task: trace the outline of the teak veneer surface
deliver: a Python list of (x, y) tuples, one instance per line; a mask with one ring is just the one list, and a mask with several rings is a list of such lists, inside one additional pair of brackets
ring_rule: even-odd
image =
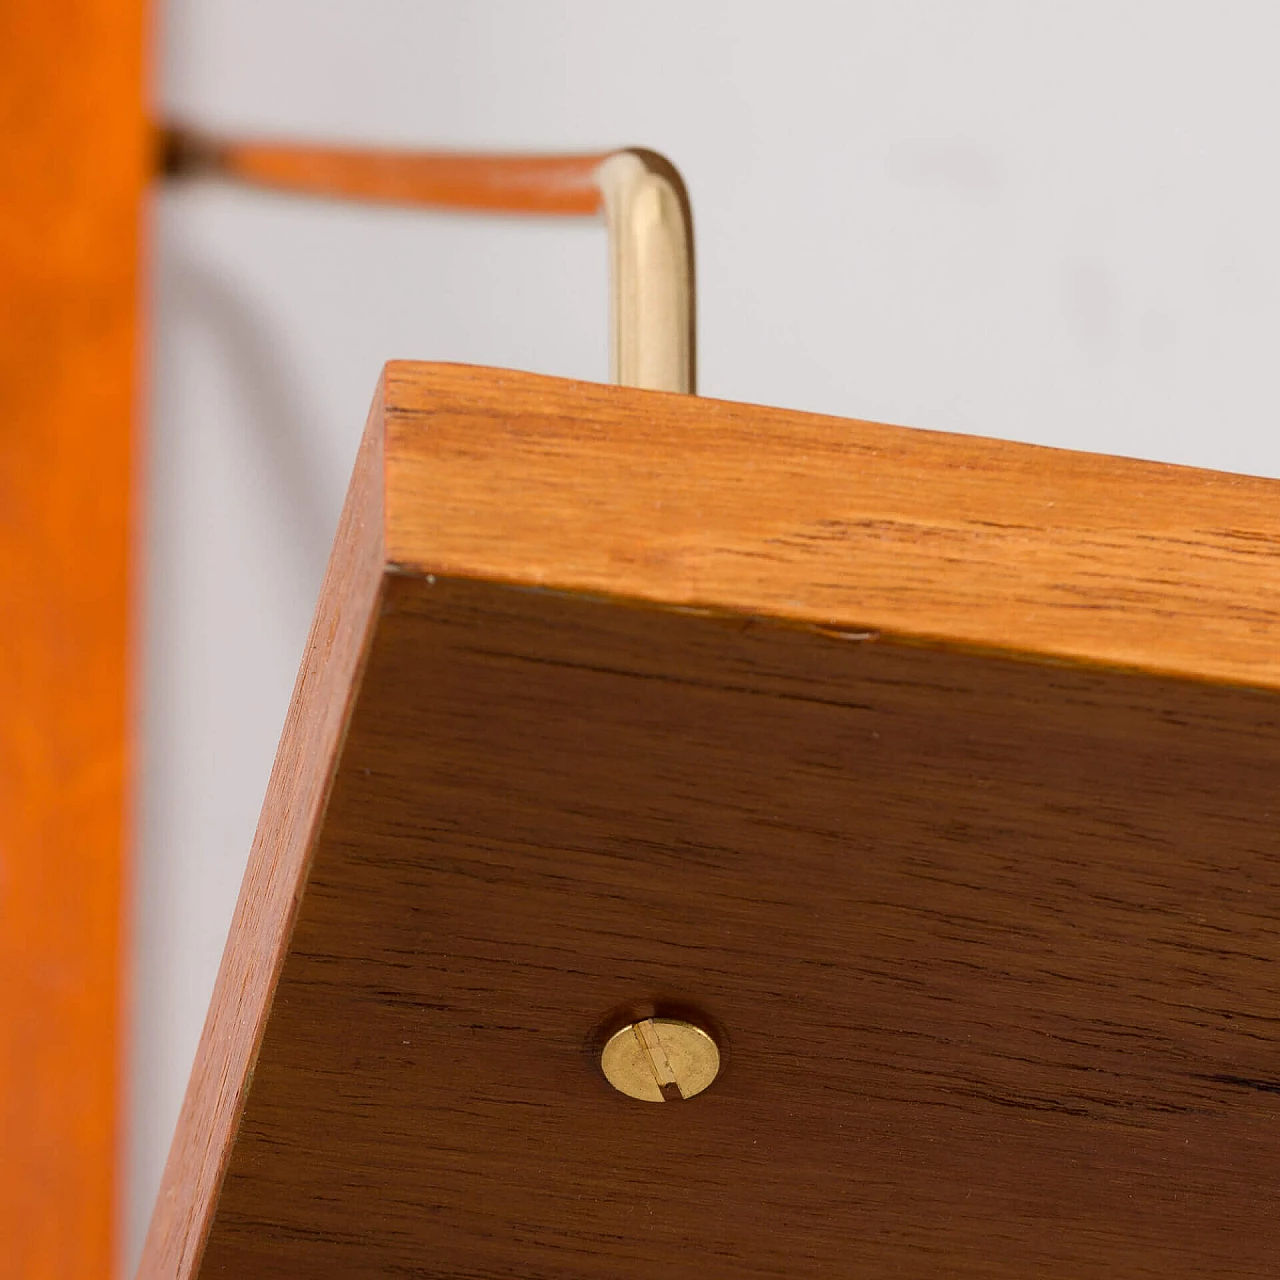
[[(1277, 829), (1280, 484), (493, 371), (393, 364), (371, 418), (143, 1263), (144, 1277), (704, 1277), (1271, 1277), (1280, 1251), (1280, 833)], [(595, 1062), (600, 1040), (621, 1018), (664, 1010), (699, 1013), (721, 1041), (722, 1076), (690, 1103), (640, 1104), (610, 1090)]]
[(6, 0), (0, 7), (0, 475), (0, 1114), (0, 1275), (17, 1280), (98, 1280), (112, 1273), (120, 1154), (122, 914), (128, 761), (128, 657), (131, 503), (137, 373), (138, 220), (150, 159), (143, 105), (143, 0)]

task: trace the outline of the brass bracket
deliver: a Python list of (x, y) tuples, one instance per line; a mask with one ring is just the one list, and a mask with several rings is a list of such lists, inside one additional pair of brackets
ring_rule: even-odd
[(611, 377), (620, 385), (693, 394), (696, 384), (696, 299), (692, 220), (687, 191), (678, 170), (660, 154), (639, 148), (586, 155), (528, 155), (372, 150), (219, 138), (179, 126), (158, 130), (156, 171), (164, 178), (210, 177), (302, 194), (460, 211), (552, 216), (604, 216), (610, 245)]

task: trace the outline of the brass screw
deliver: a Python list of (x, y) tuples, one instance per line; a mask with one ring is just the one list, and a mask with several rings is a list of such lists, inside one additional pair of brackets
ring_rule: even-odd
[(692, 1098), (710, 1085), (719, 1071), (720, 1057), (716, 1044), (706, 1032), (691, 1023), (671, 1018), (650, 1018), (628, 1025), (611, 1036), (602, 1051), (601, 1066), (608, 1081), (621, 1092), (635, 1099), (653, 1102), (676, 1101)]

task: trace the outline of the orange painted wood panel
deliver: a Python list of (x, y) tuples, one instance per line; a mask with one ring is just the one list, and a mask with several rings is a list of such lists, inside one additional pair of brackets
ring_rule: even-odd
[(144, 14), (142, 0), (15, 0), (0, 7), (0, 125), (5, 141), (0, 174), (0, 973), (0, 1271), (16, 1280), (99, 1280), (112, 1272), (119, 1126), (122, 939), (121, 912), (126, 822), (131, 469), (135, 447), (138, 215), (150, 158), (142, 97)]

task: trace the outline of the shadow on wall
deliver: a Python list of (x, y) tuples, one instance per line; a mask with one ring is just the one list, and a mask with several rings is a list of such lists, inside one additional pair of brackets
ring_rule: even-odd
[(281, 348), (265, 321), (228, 281), (192, 257), (169, 252), (161, 282), (160, 312), (179, 324), (198, 326), (212, 339), (212, 345), (223, 356), (229, 379), (243, 402), (244, 413), (225, 425), (247, 439), (248, 453), (260, 456), (269, 490), (283, 501), (298, 574), (310, 597), (319, 593), (335, 523), (321, 466), (299, 393), (286, 362), (274, 356)]

